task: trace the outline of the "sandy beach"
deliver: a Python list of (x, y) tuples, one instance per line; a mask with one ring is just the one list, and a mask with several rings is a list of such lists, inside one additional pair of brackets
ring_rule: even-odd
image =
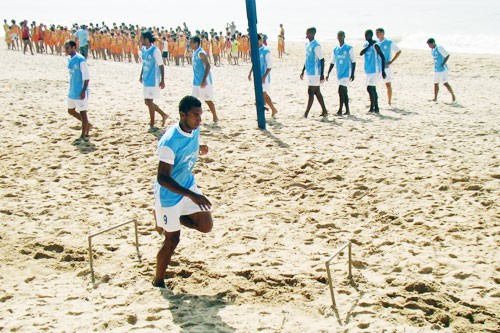
[[(204, 115), (201, 141), (210, 147), (209, 155), (200, 159), (196, 169), (197, 184), (214, 205), (214, 230), (207, 236), (185, 228), (167, 276), (167, 292), (151, 287), (161, 237), (153, 230), (153, 184), (157, 169), (156, 136), (148, 132), (148, 115), (139, 81), (140, 65), (89, 60), (91, 78), (89, 117), (94, 126), (89, 143), (72, 144), (80, 134), (77, 121), (67, 114), (67, 58), (47, 55), (22, 56), (20, 52), (6, 51), (3, 42), (0, 52), (0, 141), (2, 146), (0, 168), (0, 270), (0, 332), (356, 332), (498, 332), (500, 328), (500, 210), (500, 134), (500, 55), (450, 54), (451, 84), (459, 98), (456, 106), (443, 86), (437, 103), (429, 102), (433, 92), (432, 58), (429, 51), (404, 50), (394, 67), (394, 106), (388, 107), (385, 87), (378, 85), (381, 116), (369, 115), (362, 61), (359, 57), (356, 78), (349, 88), (352, 117), (334, 117), (338, 104), (337, 85), (334, 79), (321, 87), (331, 116), (323, 122), (316, 101), (308, 119), (303, 119), (308, 89), (299, 76), (305, 55), (302, 43), (288, 44), (286, 59), (278, 59), (275, 44), (271, 44), (274, 60), (271, 95), (279, 111), (276, 121), (269, 117), (267, 132), (257, 129), (253, 84), (246, 79), (251, 64), (213, 68), (219, 123), (213, 126), (208, 110)], [(171, 117), (170, 125), (178, 119), (177, 102), (191, 92), (192, 68), (171, 66), (166, 68), (166, 88), (157, 102)], [(332, 309), (324, 262), (348, 239), (353, 243), (353, 283), (347, 279), (346, 252), (332, 266), (338, 308)], [(139, 224), (140, 262), (135, 251), (133, 231), (129, 226), (94, 238), (95, 287), (91, 284), (87, 239), (89, 234), (135, 218)], [(334, 43), (322, 43), (329, 62)]]

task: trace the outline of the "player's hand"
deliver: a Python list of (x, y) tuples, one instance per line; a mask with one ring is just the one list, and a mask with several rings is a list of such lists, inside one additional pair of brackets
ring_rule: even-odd
[(387, 65), (388, 68), (392, 63), (392, 61), (389, 61), (386, 63)]
[(326, 80), (327, 81), (329, 81), (329, 75), (327, 75)]
[(139, 81), (142, 85), (143, 81), (142, 77), (140, 77)]
[(161, 81), (160, 84), (160, 88), (163, 89), (165, 88), (165, 84), (164, 81)]
[(353, 82), (355, 78), (355, 77), (353, 74), (350, 78), (350, 82)]
[(302, 81), (304, 77), (304, 73), (300, 74), (300, 78)]
[(264, 76), (261, 81), (262, 81), (262, 84), (265, 84), (266, 83), (266, 79)]
[(80, 96), (80, 100), (84, 100), (86, 96), (86, 91), (85, 90), (81, 92)]
[(200, 87), (203, 88), (207, 86), (205, 85), (207, 85), (205, 80), (201, 82)]
[(320, 82), (322, 85), (325, 81), (325, 79), (324, 75), (321, 75), (320, 78)]
[(209, 150), (208, 146), (206, 145), (200, 145), (199, 149), (199, 153), (201, 156), (206, 155), (208, 154)]
[(386, 79), (387, 76), (385, 70), (384, 71), (383, 69), (382, 74), (383, 79)]
[(192, 201), (196, 204), (204, 211), (209, 211), (211, 208), (211, 203), (205, 196), (198, 194), (195, 193), (189, 197)]
[(251, 74), (248, 75), (248, 80), (251, 81)]

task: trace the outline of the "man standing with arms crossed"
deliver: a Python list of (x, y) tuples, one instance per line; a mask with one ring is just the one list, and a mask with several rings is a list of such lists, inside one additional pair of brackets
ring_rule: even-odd
[(370, 100), (370, 108), (369, 113), (379, 114), (378, 97), (376, 87), (380, 76), (380, 72), (382, 72), (382, 78), (386, 79), (385, 66), (385, 58), (378, 44), (373, 39), (373, 31), (368, 29), (365, 33), (366, 42), (363, 49), (359, 55), (364, 56), (364, 67), (366, 75), (366, 85)]
[(192, 51), (193, 49), (192, 63), (194, 75), (193, 81), (192, 96), (193, 96), (205, 102), (208, 106), (213, 116), (213, 122), (217, 124), (218, 119), (214, 103), (214, 90), (211, 71), (211, 67), (206, 53), (200, 45), (201, 41), (199, 36), (192, 37), (190, 43)]
[(431, 101), (437, 102), (437, 98), (439, 90), (439, 83), (443, 83), (443, 84), (448, 90), (452, 96), (452, 103), (456, 102), (456, 98), (452, 88), (448, 81), (448, 68), (447, 63), (450, 56), (448, 52), (441, 46), (437, 46), (434, 38), (430, 38), (426, 41), (430, 49), (434, 60), (434, 99)]
[(386, 62), (385, 68), (386, 76), (384, 80), (386, 84), (388, 97), (388, 104), (391, 105), (392, 101), (392, 84), (391, 86), (392, 78), (392, 68), (390, 67), (396, 60), (400, 56), (401, 52), (400, 48), (392, 41), (384, 38), (385, 32), (383, 28), (377, 28), (376, 31), (376, 35), (378, 39), (378, 44), (381, 50), (384, 55)]
[(210, 211), (212, 203), (198, 190), (192, 171), (199, 155), (207, 155), (208, 147), (204, 145), (199, 145), (200, 132), (199, 128), (202, 117), (201, 103), (196, 97), (186, 96), (180, 101), (179, 108), (180, 121), (168, 129), (159, 141), (158, 148), (159, 163), (157, 177), (154, 190), (155, 204), (155, 214), (157, 229), (161, 228), (165, 239), (157, 255), (157, 264), (155, 278), (152, 283), (154, 287), (165, 288), (164, 276), (172, 255), (180, 240), (180, 233), (181, 225), (205, 233), (209, 233), (214, 225)]
[(338, 116), (342, 116), (342, 109), (345, 104), (346, 111), (343, 115), (350, 115), (348, 91), (348, 83), (354, 81), (354, 76), (356, 65), (354, 50), (352, 46), (345, 44), (345, 34), (343, 31), (339, 31), (337, 35), (339, 46), (336, 46), (333, 52), (330, 66), (326, 80), (328, 81), (330, 73), (335, 65), (337, 65), (337, 77), (339, 86), (338, 91), (340, 102), (339, 110), (337, 113)]
[(89, 141), (89, 132), (92, 125), (89, 123), (87, 114), (88, 108), (88, 88), (90, 77), (86, 59), (80, 54), (76, 52), (76, 45), (75, 41), (67, 40), (64, 45), (66, 53), (69, 57), (68, 66), (70, 77), (70, 82), (68, 98), (68, 113), (72, 116), (81, 121), (82, 125), (82, 133), (80, 139), (84, 141)]
[(309, 96), (306, 111), (303, 118), (307, 118), (313, 103), (315, 95), (322, 108), (322, 112), (320, 116), (327, 117), (328, 115), (322, 94), (321, 95), (320, 86), (324, 81), (324, 58), (321, 46), (315, 39), (316, 28), (312, 27), (307, 29), (306, 36), (309, 41), (306, 47), (306, 59), (300, 78), (302, 81), (304, 78), (304, 72), (306, 72), (308, 80), (308, 94)]
[(147, 31), (142, 34), (142, 67), (139, 80), (143, 85), (145, 103), (148, 107), (150, 118), (150, 127), (149, 131), (153, 132), (157, 130), (155, 126), (155, 112), (158, 112), (162, 118), (162, 127), (164, 127), (168, 116), (154, 103), (154, 99), (159, 98), (160, 94), (160, 89), (164, 89), (165, 85), (164, 80), (164, 67), (160, 50), (152, 43), (155, 41), (151, 32)]

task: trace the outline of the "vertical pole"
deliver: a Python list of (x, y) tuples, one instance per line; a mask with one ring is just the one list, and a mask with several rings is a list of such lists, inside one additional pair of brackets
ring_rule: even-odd
[(351, 279), (352, 279), (352, 254), (351, 247), (351, 243), (349, 240), (348, 245), (348, 267), (349, 273), (348, 278)]
[(333, 307), (336, 307), (335, 297), (334, 296), (333, 283), (330, 270), (329, 263), (328, 261), (326, 264), (326, 267), (328, 278), (329, 287), (331, 296), (332, 302)]
[(135, 237), (135, 243), (138, 256), (139, 260), (140, 262), (141, 260), (141, 258), (139, 250), (138, 237), (138, 231), (137, 220), (134, 220)]
[(95, 284), (95, 279), (93, 267), (93, 254), (92, 249), (91, 236), (88, 237), (89, 251), (89, 257), (90, 267), (91, 273), (92, 283)]
[(260, 129), (266, 129), (265, 114), (263, 93), (262, 82), (262, 74), (260, 70), (259, 49), (258, 45), (257, 32), (257, 16), (256, 5), (255, 0), (246, 0), (246, 5), (251, 47), (251, 57), (253, 68), (254, 85), (255, 91), (257, 113), (258, 125)]

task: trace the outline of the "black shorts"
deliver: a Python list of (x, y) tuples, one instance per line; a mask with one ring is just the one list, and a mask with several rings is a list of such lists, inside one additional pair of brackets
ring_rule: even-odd
[(168, 58), (168, 52), (162, 52), (162, 57), (164, 58)]
[(23, 36), (22, 40), (25, 41), (29, 41), (29, 36), (28, 38), (24, 38)]

